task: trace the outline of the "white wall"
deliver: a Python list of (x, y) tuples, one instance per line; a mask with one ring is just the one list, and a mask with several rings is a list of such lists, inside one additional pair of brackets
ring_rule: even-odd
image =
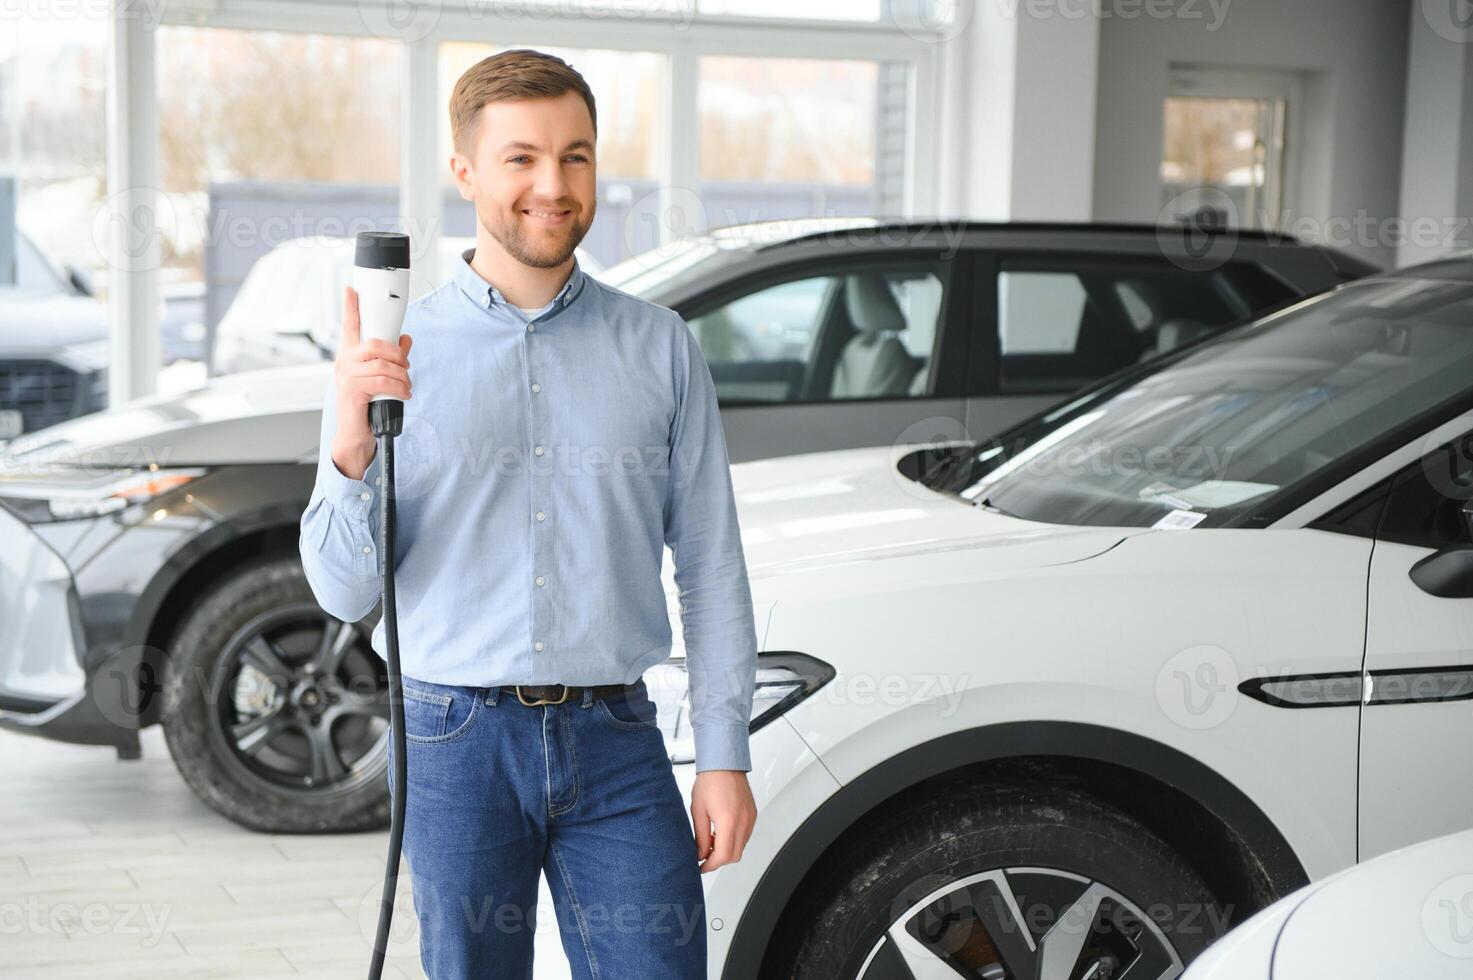
[[(957, 193), (950, 210), (980, 220), (1088, 220), (1091, 216), (1095, 142), (1094, 122), (1099, 22), (1089, 11), (1089, 0), (1062, 0), (1057, 5), (1030, 8), (1030, 0), (971, 0), (966, 30), (951, 43), (947, 56), (961, 61), (947, 78), (963, 95), (946, 103), (956, 107), (951, 123), (960, 135), (945, 146), (962, 154), (952, 165), (957, 173)], [(1042, 17), (1029, 10), (1044, 10)]]
[(1456, 26), (1450, 19), (1433, 24), (1420, 5), (1412, 12), (1410, 58), (1406, 98), (1406, 137), (1403, 149), (1401, 184), (1401, 210), (1408, 224), (1407, 236), (1398, 253), (1398, 264), (1405, 265), (1431, 259), (1452, 250), (1470, 247), (1469, 219), (1473, 216), (1473, 30)]
[[(1092, 217), (1102, 221), (1155, 221), (1161, 210), (1159, 170), (1162, 148), (1162, 101), (1167, 93), (1168, 68), (1173, 62), (1223, 68), (1285, 70), (1301, 73), (1304, 95), (1298, 113), (1297, 174), (1287, 175), (1293, 192), (1285, 201), (1294, 227), (1386, 267), (1396, 264), (1389, 226), (1399, 214), (1410, 0), (1218, 0), (1216, 8), (1205, 0), (1179, 0), (1176, 16), (1105, 16), (1100, 22)], [(1161, 5), (1102, 0), (1105, 11), (1140, 11)]]

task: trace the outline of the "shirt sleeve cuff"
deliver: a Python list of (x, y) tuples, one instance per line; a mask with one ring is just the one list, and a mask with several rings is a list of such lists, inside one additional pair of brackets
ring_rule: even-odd
[(361, 479), (352, 479), (341, 472), (329, 454), (325, 455), (318, 471), (317, 480), (325, 498), (340, 512), (365, 520), (370, 519), (378, 488), (368, 481), (376, 480), (379, 468), (377, 452)]
[(697, 773), (710, 769), (751, 770), (749, 738), (751, 728), (747, 725), (717, 725), (706, 727), (698, 727), (693, 730), (695, 746), (695, 764)]

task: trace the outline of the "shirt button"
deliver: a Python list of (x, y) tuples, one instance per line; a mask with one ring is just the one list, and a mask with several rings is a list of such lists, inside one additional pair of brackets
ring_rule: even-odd
[(492, 300), (489, 294), (484, 298), (484, 303), (488, 308), (491, 304)]
[(538, 641), (534, 643), (534, 650), (540, 651), (544, 649), (544, 645), (542, 641)]
[(365, 554), (369, 554), (372, 550), (371, 546), (364, 546), (361, 551)]
[(535, 455), (540, 456), (544, 455), (544, 449), (540, 446), (535, 446), (534, 451)]
[(371, 499), (371, 492), (365, 491), (360, 494), (361, 499), (366, 500)]
[(381, 482), (381, 476), (375, 476), (373, 483), (378, 486)]
[(536, 519), (540, 522), (545, 520), (545, 513), (540, 511), (536, 513)]
[(542, 576), (537, 576), (535, 580), (539, 587), (545, 585), (545, 578)]
[(532, 323), (528, 323), (527, 328), (527, 332), (535, 332), (535, 325)]
[(531, 386), (531, 391), (535, 393), (540, 392), (541, 388), (540, 383), (533, 383)]

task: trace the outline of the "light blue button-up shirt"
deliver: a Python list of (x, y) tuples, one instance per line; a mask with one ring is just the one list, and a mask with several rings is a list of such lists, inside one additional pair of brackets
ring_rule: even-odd
[[(401, 669), (413, 678), (458, 685), (631, 683), (671, 654), (670, 612), (661, 579), (664, 545), (672, 549), (685, 648), (696, 769), (751, 769), (748, 741), (757, 662), (754, 613), (716, 394), (707, 364), (689, 327), (678, 313), (588, 277), (577, 264), (557, 296), (531, 320), (469, 266), (473, 248), (457, 259), (451, 279), (409, 306), (402, 329), (415, 339), (409, 359), (413, 396), (405, 401), (403, 434), (395, 439), (396, 510), (395, 575)], [(300, 550), (308, 581), (323, 610), (347, 622), (364, 618), (380, 599), (377, 550), (382, 459), (377, 451), (362, 481), (346, 477), (330, 459), (337, 401), (331, 382), (325, 394), (316, 482), (301, 522)], [(372, 648), (387, 660), (384, 622), (372, 631)]]

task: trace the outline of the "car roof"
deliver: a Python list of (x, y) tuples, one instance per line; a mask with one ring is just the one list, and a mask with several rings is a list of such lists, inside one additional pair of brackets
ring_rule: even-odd
[[(1188, 226), (1178, 223), (1083, 222), (1053, 221), (985, 221), (953, 217), (931, 216), (904, 217), (882, 216), (846, 216), (842, 217), (771, 219), (712, 228), (704, 236), (722, 248), (761, 250), (822, 237), (838, 232), (858, 230), (890, 230), (920, 232), (937, 229), (983, 232), (1050, 232), (1081, 235), (1098, 234), (1153, 236), (1184, 233)], [(1254, 229), (1228, 228), (1204, 233), (1232, 236), (1241, 240), (1258, 241), (1295, 247), (1314, 247), (1291, 234)]]
[(1439, 279), (1473, 283), (1473, 250), (1449, 254), (1440, 258), (1390, 271), (1377, 278), (1408, 278)]

